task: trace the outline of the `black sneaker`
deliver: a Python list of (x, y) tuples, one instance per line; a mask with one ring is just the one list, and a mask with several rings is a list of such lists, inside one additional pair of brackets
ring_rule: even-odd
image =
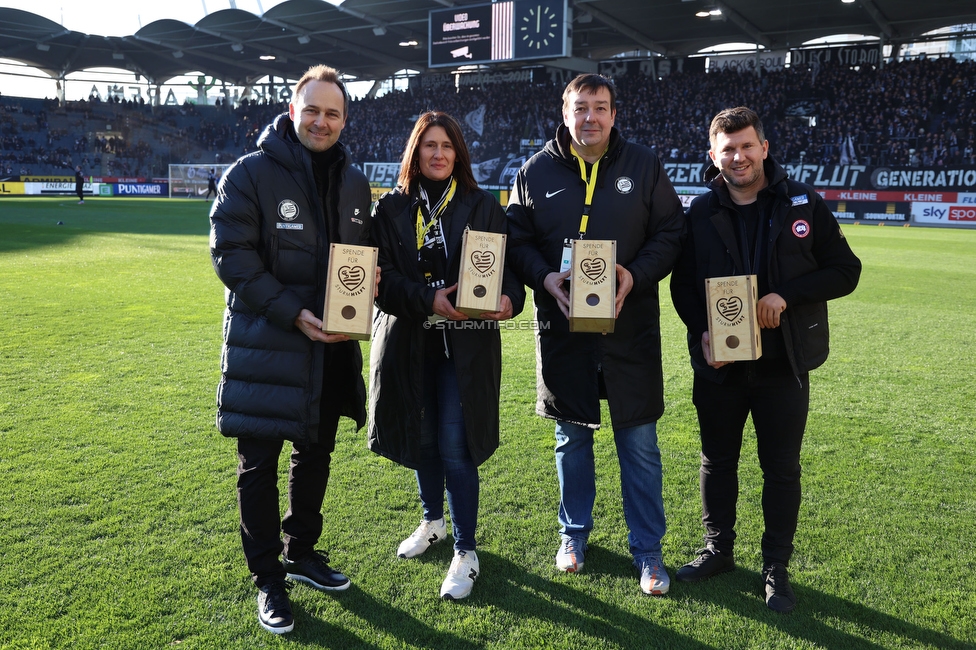
[(764, 566), (762, 573), (766, 604), (771, 610), (784, 614), (793, 611), (796, 605), (796, 597), (789, 581), (788, 571), (785, 565), (781, 563), (771, 563)]
[(324, 591), (338, 591), (347, 589), (350, 585), (350, 581), (346, 576), (330, 567), (328, 555), (322, 551), (313, 550), (309, 555), (297, 561), (291, 561), (284, 557), (283, 564), (288, 578), (305, 583), (316, 589)]
[(259, 593), (257, 597), (259, 624), (266, 630), (275, 634), (284, 634), (290, 632), (294, 629), (294, 620), (287, 591), (292, 586), (284, 581), (276, 581), (259, 588)]
[(698, 557), (692, 561), (682, 566), (676, 573), (677, 580), (684, 582), (698, 582), (722, 573), (732, 571), (735, 566), (733, 554), (725, 554), (717, 550), (713, 545), (709, 544), (704, 548), (697, 551)]

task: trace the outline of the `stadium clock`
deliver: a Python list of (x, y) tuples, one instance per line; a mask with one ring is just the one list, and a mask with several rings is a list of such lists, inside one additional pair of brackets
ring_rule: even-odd
[(429, 67), (468, 65), (520, 60), (547, 59), (569, 56), (571, 45), (569, 32), (567, 0), (501, 0), (490, 4), (458, 5), (448, 9), (432, 10), (429, 15)]
[(562, 56), (564, 45), (563, 40), (564, 2), (523, 2), (515, 4), (515, 58), (547, 56)]

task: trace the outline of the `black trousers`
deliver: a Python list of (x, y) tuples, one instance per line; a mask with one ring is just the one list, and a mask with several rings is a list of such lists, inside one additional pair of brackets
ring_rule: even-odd
[(283, 519), (280, 515), (278, 480), (278, 461), (285, 441), (239, 438), (237, 484), (241, 539), (248, 568), (256, 585), (260, 586), (286, 577), (279, 557), (283, 554), (291, 560), (301, 559), (312, 551), (321, 534), (323, 519), (321, 511), (330, 471), (331, 454), (334, 450), (339, 415), (333, 412), (328, 418), (324, 408), (318, 443), (303, 445), (293, 443), (288, 474), (288, 509)]
[(763, 476), (762, 505), (765, 529), (761, 542), (764, 563), (777, 562), (788, 564), (794, 549), (793, 540), (796, 532), (801, 495), (800, 451), (809, 407), (809, 390), (808, 373), (796, 378), (786, 362), (735, 362), (723, 384), (694, 376), (693, 400), (698, 414), (702, 447), (700, 481), (706, 544), (711, 543), (720, 551), (731, 553), (734, 545), (738, 486), (738, 466), (746, 417), (751, 413), (756, 433), (758, 457)]

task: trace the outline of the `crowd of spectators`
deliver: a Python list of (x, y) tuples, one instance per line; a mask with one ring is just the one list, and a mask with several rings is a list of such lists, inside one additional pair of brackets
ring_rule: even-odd
[[(712, 116), (723, 108), (744, 103), (762, 115), (774, 155), (782, 161), (827, 164), (854, 163), (889, 166), (939, 166), (953, 164), (976, 164), (976, 63), (946, 57), (890, 63), (882, 68), (864, 67), (856, 71), (845, 67), (791, 68), (758, 76), (733, 72), (677, 73), (656, 81), (637, 73), (614, 79), (618, 89), (618, 112), (616, 124), (627, 138), (648, 145), (665, 161), (697, 162), (706, 160), (708, 145), (707, 129)], [(427, 107), (450, 111), (460, 119), (482, 104), (486, 105), (484, 135), (477, 135), (465, 124), (467, 141), (481, 144), (471, 152), (476, 161), (517, 151), (520, 138), (550, 138), (559, 119), (561, 84), (498, 85), (455, 92), (453, 88), (394, 94), (355, 103), (347, 139), (360, 144), (360, 160), (396, 160), (413, 116)]]
[[(615, 78), (618, 91), (617, 126), (627, 138), (652, 147), (665, 162), (701, 162), (707, 160), (709, 118), (723, 108), (744, 103), (762, 115), (773, 155), (785, 163), (843, 164), (852, 163), (886, 166), (976, 165), (976, 62), (944, 57), (887, 63), (884, 67), (802, 66), (756, 75), (731, 72), (675, 73), (658, 80), (638, 73)], [(254, 149), (261, 132), (288, 104), (268, 101), (244, 101), (232, 109), (226, 106), (151, 106), (142, 101), (114, 98), (107, 103), (94, 98), (61, 106), (48, 99), (27, 109), (5, 97), (0, 103), (0, 172), (31, 173), (31, 167), (71, 169), (80, 163), (105, 166), (118, 175), (165, 175), (167, 163), (229, 162)], [(343, 138), (357, 162), (397, 162), (412, 125), (423, 110), (437, 109), (453, 114), (462, 124), (475, 163), (537, 150), (539, 142), (551, 137), (560, 119), (561, 81), (509, 82), (456, 88), (450, 75), (414, 78), (408, 90), (353, 101)], [(100, 134), (92, 125), (115, 124), (111, 134)], [(519, 146), (526, 140), (534, 141), (530, 148)]]
[[(617, 78), (618, 110), (616, 125), (627, 138), (649, 146), (665, 161), (699, 162), (707, 159), (707, 130), (711, 117), (725, 107), (742, 104), (755, 108), (763, 118), (774, 155), (783, 162), (825, 164), (856, 163), (883, 166), (941, 166), (953, 164), (976, 165), (976, 62), (945, 57), (891, 63), (878, 68), (866, 66), (856, 70), (841, 66), (801, 67), (766, 73), (760, 77), (735, 72), (675, 73), (657, 81), (637, 73)], [(360, 162), (398, 160), (410, 128), (419, 113), (431, 108), (453, 113), (462, 123), (475, 163), (518, 151), (522, 139), (549, 139), (560, 119), (560, 95), (563, 84), (543, 83), (497, 84), (479, 88), (421, 87), (354, 102), (344, 136)], [(483, 133), (477, 133), (463, 118), (483, 105), (485, 109)]]
[[(343, 139), (352, 149), (357, 160), (364, 162), (388, 162), (399, 161), (406, 140), (419, 114), (427, 110), (440, 110), (455, 116), (461, 124), (475, 163), (519, 151), (519, 144), (522, 139), (546, 139), (553, 133), (559, 116), (559, 105), (562, 87), (547, 82), (539, 84), (494, 84), (483, 87), (456, 89), (452, 86), (418, 86), (409, 91), (390, 93), (375, 99), (366, 98), (353, 102)], [(478, 112), (484, 106), (483, 128), (480, 133), (464, 119), (470, 114)]]
[(625, 100), (617, 122), (630, 137), (657, 149), (663, 159), (700, 160), (707, 150), (707, 130), (709, 118), (723, 108), (740, 103), (754, 108), (763, 118), (774, 155), (783, 161), (828, 164), (852, 162), (885, 166), (971, 164), (976, 114), (976, 62), (942, 58), (891, 63), (882, 68), (862, 67), (859, 71), (842, 67), (794, 68), (757, 76), (725, 72), (700, 75), (679, 74), (652, 85), (630, 76), (617, 83)]

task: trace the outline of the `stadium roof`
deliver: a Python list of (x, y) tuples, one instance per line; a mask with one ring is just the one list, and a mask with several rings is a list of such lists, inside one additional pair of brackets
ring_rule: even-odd
[[(259, 16), (239, 9), (218, 10), (192, 25), (173, 19), (153, 21), (131, 36), (108, 37), (72, 31), (34, 13), (0, 7), (0, 57), (20, 61), (44, 70), (54, 78), (80, 70), (107, 67), (128, 69), (157, 84), (187, 72), (199, 72), (242, 86), (267, 75), (295, 79), (311, 65), (324, 62), (361, 79), (384, 79), (405, 68), (426, 71), (429, 10), (486, 3), (482, 0), (347, 0), (337, 7), (320, 0), (287, 0)], [(976, 22), (976, 3), (972, 0), (856, 0), (848, 5), (840, 0), (568, 0), (572, 11), (572, 56), (578, 65), (641, 49), (669, 56), (687, 56), (707, 47), (732, 42), (757, 43), (774, 50), (796, 47), (815, 38), (845, 34), (882, 35), (886, 42), (907, 43), (936, 28)], [(695, 17), (697, 11), (720, 8), (723, 16), (712, 19)], [(571, 60), (562, 62), (562, 67), (584, 70)], [(416, 46), (400, 46), (401, 41), (418, 41)]]

